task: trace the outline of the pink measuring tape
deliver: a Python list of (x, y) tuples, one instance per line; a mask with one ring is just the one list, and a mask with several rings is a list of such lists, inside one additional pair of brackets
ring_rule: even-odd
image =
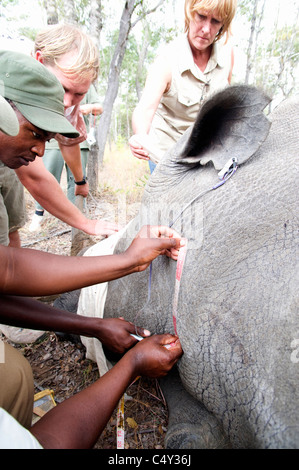
[(178, 304), (180, 286), (180, 283), (183, 271), (184, 264), (186, 256), (187, 250), (187, 239), (186, 242), (185, 246), (184, 246), (180, 248), (177, 263), (176, 273), (175, 286), (174, 296), (173, 300), (172, 313), (175, 336), (176, 334), (178, 337), (177, 330), (177, 326)]

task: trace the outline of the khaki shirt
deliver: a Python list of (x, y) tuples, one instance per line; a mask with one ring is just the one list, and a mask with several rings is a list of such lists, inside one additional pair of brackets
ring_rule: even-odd
[(229, 74), (231, 67), (231, 59), (232, 47), (230, 44), (224, 45), (217, 42), (213, 46), (212, 53), (206, 68), (203, 73), (194, 62), (192, 53), (186, 34), (167, 45), (163, 54), (166, 61), (170, 61), (172, 73), (172, 81), (169, 91), (163, 95), (153, 120), (151, 129), (149, 134), (156, 146), (164, 152), (165, 152), (175, 144), (182, 135), (195, 121), (203, 101), (214, 92), (224, 88), (229, 85), (228, 80)]

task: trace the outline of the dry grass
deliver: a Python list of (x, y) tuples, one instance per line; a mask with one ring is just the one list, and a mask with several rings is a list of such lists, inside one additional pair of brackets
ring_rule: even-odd
[[(114, 145), (111, 149), (107, 148), (104, 159), (104, 163), (99, 173), (99, 178), (98, 195), (100, 202), (95, 209), (95, 212), (89, 212), (89, 217), (94, 218), (94, 217), (103, 218), (103, 214), (109, 214), (109, 220), (117, 223), (121, 226), (124, 226), (135, 216), (139, 209), (140, 203), (144, 189), (150, 175), (149, 167), (147, 162), (134, 158), (127, 146), (119, 147)], [(108, 216), (104, 215), (105, 219)]]
[[(109, 221), (119, 223), (121, 227), (125, 225), (135, 216), (138, 211), (144, 188), (150, 175), (149, 167), (147, 162), (134, 158), (127, 146), (118, 147), (114, 144), (111, 148), (107, 148), (105, 154), (103, 167), (99, 170), (99, 178), (98, 193), (93, 196), (91, 194), (87, 197), (86, 202), (85, 213), (88, 218), (95, 219), (104, 219)], [(70, 227), (46, 212), (41, 231), (33, 234), (29, 231), (29, 226), (35, 209), (33, 197), (26, 191), (26, 204), (28, 221), (24, 228), (20, 231), (23, 246), (37, 248), (42, 250), (54, 252), (60, 254), (59, 248), (59, 243), (69, 244), (70, 236), (67, 232), (65, 236), (53, 239), (52, 236), (58, 233), (72, 229)], [(66, 194), (66, 175), (64, 171), (62, 175), (61, 185)], [(99, 237), (91, 237), (95, 243), (99, 241)], [(43, 242), (44, 238), (46, 243), (41, 243), (38, 247), (36, 241)], [(46, 239), (50, 236), (52, 239), (52, 243)], [(67, 254), (65, 251), (61, 254)]]
[(141, 198), (145, 184), (146, 184), (150, 174), (148, 163), (142, 160), (139, 160), (133, 157), (128, 147), (120, 147), (114, 146), (110, 149), (107, 148), (104, 159), (104, 165), (100, 173), (99, 189), (101, 193), (107, 191), (113, 194), (125, 194), (130, 203), (139, 202)]

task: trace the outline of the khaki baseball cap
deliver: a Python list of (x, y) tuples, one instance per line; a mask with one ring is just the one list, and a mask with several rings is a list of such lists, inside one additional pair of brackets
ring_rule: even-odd
[(64, 94), (64, 90), (61, 84), (55, 76), (47, 68), (32, 57), (18, 52), (0, 50), (0, 79), (1, 93), (5, 98), (10, 99), (25, 118), (34, 125), (39, 128), (48, 132), (54, 133), (58, 133), (70, 138), (76, 138), (81, 134), (71, 125), (64, 115), (64, 106), (63, 102)]
[(14, 111), (7, 101), (0, 94), (0, 131), (10, 136), (16, 136), (19, 132), (19, 123), (16, 115)]

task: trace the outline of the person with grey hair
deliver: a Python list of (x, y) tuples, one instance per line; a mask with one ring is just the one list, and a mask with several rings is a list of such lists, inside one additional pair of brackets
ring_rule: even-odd
[[(86, 124), (82, 110), (83, 101), (88, 97), (88, 103), (93, 104), (92, 112), (99, 115), (103, 109), (97, 105), (99, 100), (94, 90), (93, 84), (98, 77), (99, 63), (99, 54), (91, 38), (80, 29), (73, 25), (67, 24), (56, 24), (48, 27), (40, 31), (35, 38), (34, 49), (34, 57), (52, 72), (61, 82), (65, 90), (64, 103), (66, 116), (80, 132), (80, 137), (76, 139), (67, 139), (58, 135), (47, 144), (44, 163), (49, 172), (53, 174), (59, 183), (63, 166), (67, 169), (67, 197), (74, 204), (76, 195), (87, 196), (89, 188), (86, 172), (87, 166), (87, 144), (86, 139), (87, 133)], [(36, 203), (36, 210), (29, 228), (32, 231), (38, 230), (43, 221), (44, 209), (43, 204)], [(110, 234), (111, 225), (103, 222), (102, 226), (104, 235), (106, 228)], [(24, 169), (19, 172), (21, 178), (29, 177), (28, 172)]]

